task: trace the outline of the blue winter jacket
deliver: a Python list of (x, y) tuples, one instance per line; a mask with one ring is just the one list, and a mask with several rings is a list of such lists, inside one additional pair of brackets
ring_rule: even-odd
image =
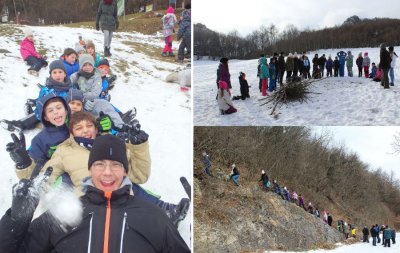
[(178, 40), (184, 37), (190, 37), (191, 35), (191, 10), (187, 10), (187, 9), (182, 12), (182, 19), (179, 24), (179, 29), (177, 34), (177, 38)]
[(332, 59), (328, 59), (326, 63), (326, 69), (330, 71), (331, 71), (333, 67), (333, 60)]
[(269, 73), (267, 65), (267, 61), (265, 57), (261, 57), (260, 61), (261, 67), (260, 79), (267, 79), (269, 77)]
[(391, 239), (391, 232), (389, 228), (386, 228), (384, 231), (384, 239)]
[(44, 119), (43, 110), (44, 105), (51, 99), (56, 98), (62, 98), (64, 106), (67, 110), (67, 120), (70, 114), (70, 110), (65, 100), (54, 92), (51, 92), (43, 97), (37, 103), (37, 107), (40, 118), (44, 126), (43, 130), (33, 138), (31, 142), (31, 146), (28, 150), (30, 157), (36, 162), (39, 160), (46, 161), (51, 158), (56, 146), (66, 140), (69, 136), (69, 132), (66, 123), (61, 126), (57, 127), (52, 124)]
[(67, 76), (69, 77), (74, 73), (79, 71), (79, 62), (77, 61), (73, 64), (68, 63), (66, 60), (63, 60), (64, 65), (66, 70)]

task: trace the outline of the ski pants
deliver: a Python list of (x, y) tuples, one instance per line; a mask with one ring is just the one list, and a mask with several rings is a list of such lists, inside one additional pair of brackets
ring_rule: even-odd
[(113, 31), (107, 30), (102, 31), (104, 32), (104, 47), (110, 48), (111, 43), (112, 39)]
[(165, 46), (163, 52), (171, 52), (171, 53), (173, 52), (172, 47), (172, 35), (165, 37)]
[(388, 75), (389, 69), (382, 69), (383, 72), (382, 75), (381, 85), (385, 87), (385, 88), (389, 88), (389, 79)]
[(347, 66), (348, 76), (351, 77), (353, 76), (352, 67), (353, 66)]
[(36, 70), (34, 71), (39, 71), (43, 66), (47, 66), (48, 64), (45, 60), (41, 58), (37, 58), (33, 56), (28, 56), (26, 59), (27, 64), (32, 68), (30, 69)]
[(212, 166), (207, 166), (204, 168), (204, 172), (210, 176), (212, 176), (210, 172), (210, 167)]
[[(184, 36), (179, 46), (178, 53), (178, 59), (183, 61), (184, 57), (189, 58), (191, 57), (191, 37), (189, 36)], [(186, 48), (186, 52), (185, 54), (185, 50)]]
[(393, 85), (394, 85), (394, 68), (391, 67), (389, 71), (390, 80), (390, 84)]
[(372, 238), (372, 242), (373, 246), (376, 246), (376, 236), (373, 236)]
[(388, 246), (389, 248), (390, 246), (390, 239), (385, 239), (384, 242), (384, 247)]
[(365, 78), (368, 78), (369, 76), (369, 66), (364, 66), (364, 74)]
[(237, 186), (238, 182), (239, 175), (236, 175), (232, 176), (233, 183), (234, 182)]

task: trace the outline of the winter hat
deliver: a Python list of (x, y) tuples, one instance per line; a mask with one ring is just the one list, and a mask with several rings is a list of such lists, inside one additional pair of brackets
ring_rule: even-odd
[(83, 104), (84, 102), (84, 96), (82, 91), (77, 89), (70, 89), (67, 94), (66, 100), (68, 104), (69, 103), (72, 101), (77, 100), (78, 100), (82, 102)]
[(75, 48), (75, 52), (79, 54), (79, 53), (83, 51), (85, 54), (86, 52), (86, 51), (83, 46), (78, 43), (76, 43)]
[(394, 47), (393, 46), (389, 46), (388, 49), (390, 52), (394, 51)]
[(262, 174), (265, 174), (265, 172), (266, 171), (262, 170)]
[(50, 75), (51, 73), (54, 69), (60, 69), (64, 71), (66, 74), (66, 71), (64, 63), (60, 60), (54, 60), (54, 61), (50, 63), (49, 67), (49, 71)]
[(26, 27), (23, 32), (24, 32), (24, 36), (26, 37), (33, 36), (33, 34), (32, 30), (28, 27)]
[(219, 82), (219, 88), (222, 89), (228, 90), (228, 86), (226, 82), (221, 80)]
[(109, 62), (106, 58), (104, 58), (98, 63), (98, 67), (102, 65), (106, 65), (106, 66), (110, 67)]
[(235, 168), (236, 166), (234, 162), (232, 165), (232, 168)]
[(64, 51), (64, 56), (68, 56), (72, 54), (78, 55), (77, 54), (77, 53), (74, 49), (70, 48), (66, 48)]
[(87, 63), (92, 64), (90, 65), (94, 66), (94, 60), (92, 56), (88, 54), (82, 54), (79, 58), (79, 65), (81, 70), (83, 66)]
[(167, 13), (171, 13), (170, 14), (174, 13), (174, 10), (172, 6), (169, 6), (167, 10)]
[(92, 47), (91, 48), (95, 49), (95, 46), (93, 41), (92, 40), (88, 40), (86, 43), (86, 48)]
[(116, 136), (107, 134), (102, 136), (97, 137), (94, 141), (93, 146), (90, 152), (88, 163), (88, 169), (90, 169), (92, 165), (95, 161), (104, 160), (108, 160), (117, 161), (123, 164), (126, 173), (128, 171), (129, 165), (126, 150), (126, 145), (124, 141)]
[(365, 51), (364, 56), (368, 56), (368, 52), (366, 52)]
[(207, 155), (206, 152), (203, 152), (203, 156), (206, 156)]
[(291, 53), (289, 53), (289, 57), (293, 57), (293, 54)]
[(380, 45), (380, 49), (385, 49), (386, 48), (386, 44), (385, 43), (381, 43)]
[(225, 57), (222, 57), (220, 60), (221, 63), (225, 63), (228, 62), (229, 59)]

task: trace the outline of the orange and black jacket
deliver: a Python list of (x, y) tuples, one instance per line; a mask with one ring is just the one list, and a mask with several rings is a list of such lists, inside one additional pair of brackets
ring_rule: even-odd
[[(84, 209), (83, 219), (79, 227), (69, 228), (61, 228), (53, 222), (47, 213), (42, 215), (31, 223), (22, 241), (12, 236), (20, 236), (20, 232), (11, 235), (8, 253), (20, 252), (39, 253), (48, 253), (52, 252), (65, 253), (99, 253), (138, 252), (191, 252), (177, 230), (160, 208), (139, 198), (130, 195), (130, 184), (108, 194), (89, 185), (86, 194), (81, 199)], [(4, 220), (7, 214), (3, 218), (0, 228), (10, 231), (9, 228), (4, 227)], [(18, 227), (23, 229), (24, 225)], [(11, 225), (10, 221), (6, 222)]]

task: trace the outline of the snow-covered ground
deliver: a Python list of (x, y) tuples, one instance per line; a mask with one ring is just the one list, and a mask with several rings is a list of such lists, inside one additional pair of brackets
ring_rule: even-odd
[[(143, 46), (150, 45), (159, 47), (160, 54), (165, 43), (160, 37), (143, 35), (136, 33), (116, 33), (113, 39), (111, 49), (113, 56), (109, 59), (112, 71), (117, 77), (115, 88), (111, 92), (111, 102), (123, 111), (136, 107), (138, 112), (137, 117), (143, 129), (149, 134), (150, 150), (152, 161), (152, 172), (149, 180), (144, 187), (161, 195), (164, 201), (178, 203), (181, 198), (187, 196), (182, 187), (179, 178), (184, 175), (192, 183), (192, 128), (191, 97), (187, 94), (181, 92), (178, 84), (165, 83), (164, 79), (167, 75), (181, 67), (177, 64), (160, 61), (136, 51), (126, 43), (134, 42)], [(48, 75), (48, 68), (41, 70), (39, 77), (33, 77), (27, 73), (27, 68), (20, 56), (18, 41), (23, 40), (22, 29), (12, 34), (0, 36), (0, 67), (0, 119), (21, 119), (24, 115), (23, 106), (27, 98), (37, 98), (39, 91), (36, 83), (43, 83)], [(64, 48), (74, 47), (80, 33), (85, 40), (89, 39), (93, 40), (100, 53), (102, 53), (103, 41), (103, 34), (94, 30), (79, 28), (68, 28), (60, 26), (54, 27), (32, 27), (37, 48), (42, 46), (48, 50), (47, 56), (54, 59), (54, 55), (61, 55)], [(5, 149), (7, 143), (11, 141), (10, 132), (0, 128), (0, 156), (1, 164), (0, 171), (2, 178), (0, 185), (0, 216), (11, 206), (11, 186), (18, 181), (14, 172), (14, 164)], [(179, 226), (179, 230), (186, 243), (191, 246), (190, 228), (192, 217), (192, 207), (187, 217)], [(27, 146), (32, 138), (38, 133), (40, 129), (36, 129), (26, 132)], [(23, 27), (0, 25), (0, 29), (19, 29)], [(112, 65), (126, 65), (126, 71), (120, 70)], [(4, 48), (11, 53), (4, 53)], [(174, 47), (177, 48), (178, 44), (174, 42)]]
[[(386, 247), (384, 247), (380, 244), (377, 243), (377, 246), (372, 246), (372, 240), (370, 237), (370, 243), (362, 243), (362, 242), (354, 244), (349, 245), (337, 244), (338, 247), (332, 250), (322, 250), (324, 249), (316, 250), (305, 251), (303, 252), (314, 253), (347, 253), (351, 252), (358, 253), (374, 253), (379, 252), (392, 253), (396, 253), (400, 252), (400, 242), (399, 244), (397, 239), (396, 244), (392, 244), (392, 240), (391, 242), (391, 246), (390, 248)], [(267, 251), (265, 252), (272, 253), (282, 253), (282, 251)], [(399, 238), (400, 233), (397, 233), (396, 237)], [(284, 253), (296, 253), (294, 252), (284, 251), (286, 252)]]
[[(220, 115), (216, 99), (217, 90), (216, 81), (216, 71), (218, 67), (219, 61), (202, 60), (194, 61), (193, 81), (194, 89), (194, 125), (200, 126), (261, 125), (313, 125), (317, 126), (324, 125), (400, 125), (399, 99), (400, 93), (400, 63), (395, 68), (395, 85), (386, 90), (378, 83), (366, 78), (359, 78), (355, 62), (359, 52), (368, 52), (371, 62), (379, 63), (379, 48), (355, 48), (351, 49), (327, 49), (307, 53), (310, 62), (316, 53), (321, 54), (331, 55), (333, 60), (339, 50), (347, 51), (351, 50), (354, 56), (353, 77), (347, 77), (347, 70), (345, 70), (345, 77), (332, 77), (314, 83), (311, 88), (311, 92), (322, 94), (310, 94), (311, 100), (306, 103), (295, 102), (284, 105), (276, 110), (274, 115), (270, 115), (272, 105), (260, 106), (262, 97), (258, 90), (257, 63), (258, 59), (250, 60), (229, 60), (229, 68), (231, 76), (232, 90), (232, 96), (241, 94), (238, 78), (240, 71), (245, 72), (250, 86), (250, 99), (244, 101), (240, 100), (232, 101), (239, 112), (229, 115)], [(395, 51), (400, 52), (400, 48), (395, 47)]]

